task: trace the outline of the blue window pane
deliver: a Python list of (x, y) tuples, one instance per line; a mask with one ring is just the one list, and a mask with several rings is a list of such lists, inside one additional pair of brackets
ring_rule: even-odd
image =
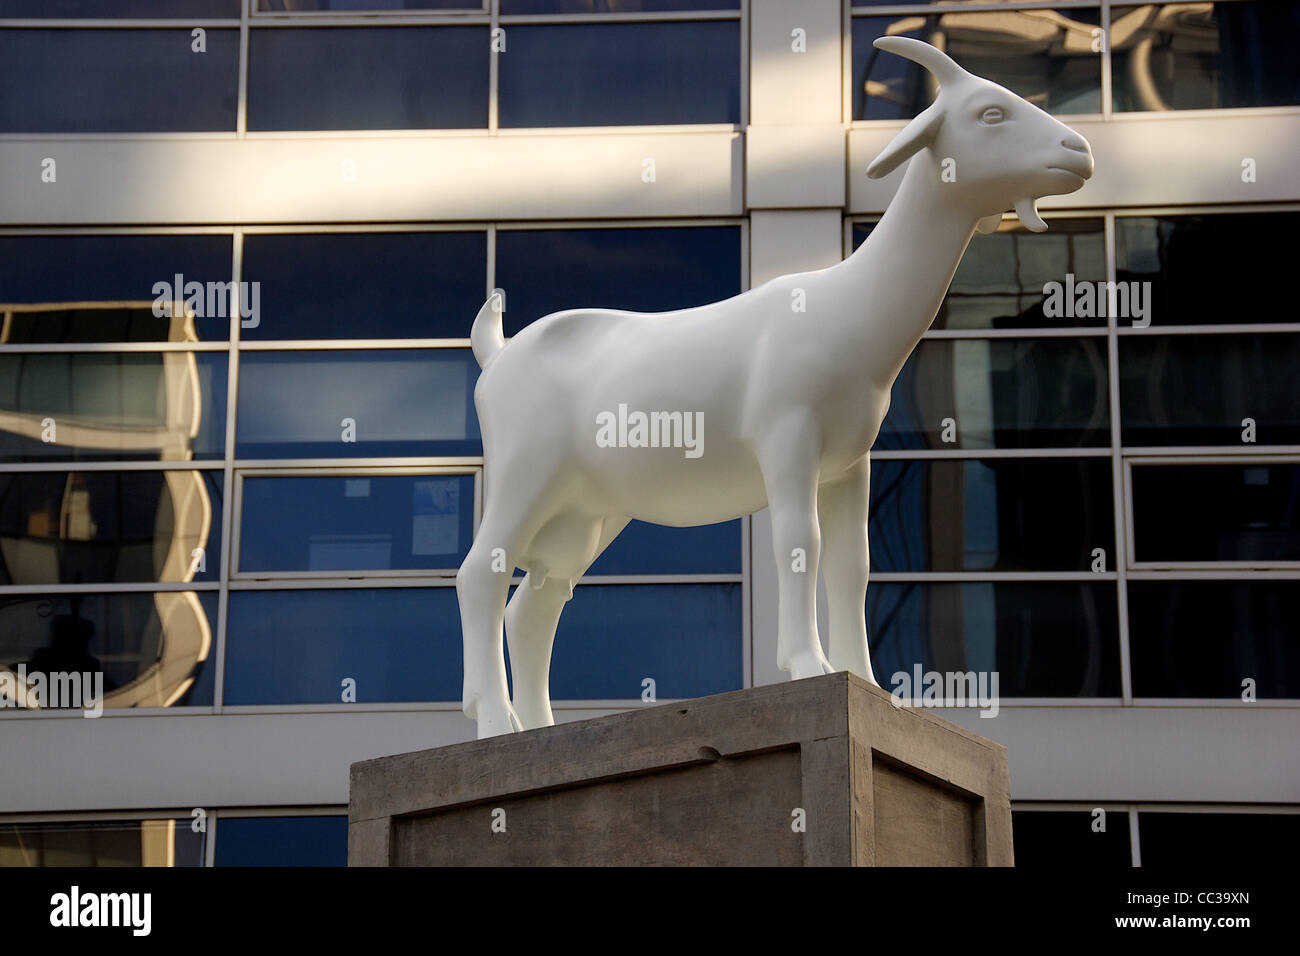
[(208, 28), (205, 53), (192, 52), (190, 29), (147, 29), (76, 30), (0, 29), (0, 132), (62, 133), (218, 131), (235, 129), (238, 85), (239, 30)]
[(66, 19), (87, 18), (100, 19), (119, 18), (164, 19), (224, 18), (237, 19), (240, 15), (240, 0), (0, 0), (0, 18), (27, 19)]
[(976, 460), (889, 459), (873, 461), (869, 539), (873, 571), (912, 572), (977, 570), (998, 571), (1082, 571), (1091, 568), (1095, 547), (1114, 555), (1111, 460), (1107, 458), (999, 458)]
[(0, 669), (16, 671), (22, 664), (28, 673), (102, 673), (105, 709), (174, 706), (204, 706), (212, 704), (218, 594), (214, 591), (173, 592), (146, 593), (9, 595), (0, 600)]
[(228, 358), (225, 352), (111, 353), (0, 353), (0, 461), (163, 460), (211, 459), (224, 457)]
[(488, 112), (489, 33), (486, 27), (254, 28), (249, 41), (248, 126), (250, 130), (419, 129), (486, 127)]
[(486, 296), (487, 246), (484, 231), (407, 233), (251, 235), (244, 240), (243, 279), (259, 282), (260, 314), (257, 326), (242, 328), (243, 339), (387, 338), (467, 338), (473, 321)]
[(347, 865), (348, 836), (346, 814), (336, 816), (222, 817), (216, 825), (215, 866), (273, 866), (342, 867)]
[(479, 369), (468, 349), (434, 349), (430, 350), (258, 351), (241, 353), (236, 454), (245, 459), (292, 457), (383, 457), (481, 454), (481, 442), (472, 396)]
[(499, 58), (500, 118), (501, 127), (568, 127), (739, 122), (740, 23), (733, 21), (598, 23), (508, 27), (508, 52)]
[(670, 574), (709, 574), (742, 573), (741, 545), (742, 541), (741, 522), (737, 520), (698, 527), (676, 528), (633, 521), (594, 563), (587, 573), (594, 575)]
[[(909, 357), (892, 389), (890, 407), (875, 445), (876, 449), (969, 448), (1095, 447), (1109, 444), (1106, 342), (1101, 338), (1051, 338), (1023, 339), (923, 340)], [(955, 443), (944, 442), (945, 419), (955, 422)]]
[(0, 585), (215, 581), (219, 578), (222, 516), (222, 474), (219, 470), (97, 471), (49, 471), (0, 474)]
[(230, 705), (265, 704), (339, 703), (343, 679), (355, 679), (358, 702), (457, 701), (461, 697), (463, 681), (459, 615), (455, 588), (347, 589), (231, 592), (225, 663), (225, 703)]
[(496, 284), (506, 291), (505, 333), (512, 336), (529, 323), (551, 312), (580, 307), (609, 308), (650, 312), (678, 310), (724, 299), (740, 293), (740, 231), (736, 226), (543, 230), (502, 230), (497, 233)]
[[(183, 277), (182, 286), (194, 280), (205, 285), (202, 313), (207, 311), (206, 283), (231, 282), (232, 252), (231, 237), (203, 235), (158, 236), (113, 235), (107, 236), (0, 236), (0, 303), (39, 305), (40, 311), (17, 310), (1, 342), (19, 343), (225, 340), (229, 332), (228, 309), (217, 315), (202, 314), (198, 308), (192, 323), (153, 316), (154, 301), (173, 302), (184, 296), (174, 292), (177, 273)], [(50, 309), (57, 303), (136, 304), (132, 309)], [(166, 283), (174, 290), (160, 295), (154, 292), (155, 283)]]
[(912, 675), (917, 664), (923, 671), (999, 673), (999, 695), (1006, 697), (1119, 697), (1120, 687), (1117, 594), (1114, 582), (1031, 582), (917, 583), (883, 582), (870, 584), (867, 597), (867, 621), (875, 676), (887, 691), (901, 685), (894, 681), (894, 674)]
[(463, 560), (473, 536), (474, 479), (472, 475), (359, 475), (308, 477), (249, 477), (243, 481), (239, 572), (456, 569)]

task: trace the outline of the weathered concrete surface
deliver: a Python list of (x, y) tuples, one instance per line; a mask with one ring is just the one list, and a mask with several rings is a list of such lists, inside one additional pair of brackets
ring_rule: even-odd
[(923, 710), (895, 707), (889, 694), (847, 673), (837, 673), (435, 749), (359, 762), (350, 767), (349, 864), (356, 866), (529, 865), (1012, 865), (1008, 762), (1003, 747)]

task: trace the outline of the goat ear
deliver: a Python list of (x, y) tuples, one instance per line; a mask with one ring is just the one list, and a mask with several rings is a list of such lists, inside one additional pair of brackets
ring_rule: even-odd
[(888, 174), (921, 149), (932, 143), (942, 123), (944, 115), (937, 100), (909, 123), (872, 162), (866, 171), (869, 178), (878, 179)]

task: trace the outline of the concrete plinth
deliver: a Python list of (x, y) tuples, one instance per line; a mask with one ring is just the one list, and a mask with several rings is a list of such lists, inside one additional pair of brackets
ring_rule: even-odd
[(844, 672), (428, 750), (360, 762), (351, 766), (348, 864), (355, 866), (530, 865), (1009, 865), (1013, 860), (1006, 749), (924, 710), (895, 707), (888, 693)]

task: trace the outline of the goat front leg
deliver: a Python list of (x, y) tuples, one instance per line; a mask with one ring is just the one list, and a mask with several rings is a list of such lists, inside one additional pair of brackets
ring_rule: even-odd
[(870, 493), (870, 461), (866, 456), (841, 476), (822, 484), (818, 490), (819, 522), (825, 538), (825, 560), (822, 573), (826, 583), (829, 615), (829, 659), (836, 670), (846, 670), (874, 684), (865, 619), (865, 601), (869, 571), (868, 528)]
[(777, 665), (795, 680), (833, 672), (821, 648), (816, 621), (816, 587), (820, 549), (820, 534), (817, 513), (817, 483), (821, 437), (812, 416), (794, 415), (783, 420), (765, 436), (758, 453), (772, 520), (774, 554), (777, 566), (779, 611), (778, 618)]

